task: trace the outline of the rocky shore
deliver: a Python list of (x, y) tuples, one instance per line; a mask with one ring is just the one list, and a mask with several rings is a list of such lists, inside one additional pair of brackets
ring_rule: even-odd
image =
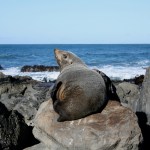
[(145, 76), (136, 77), (133, 79), (121, 81), (114, 81), (115, 88), (122, 105), (119, 102), (110, 100), (107, 105), (101, 113), (95, 114), (79, 120), (60, 123), (57, 122), (57, 114), (53, 110), (50, 98), (50, 92), (54, 82), (42, 82), (36, 81), (31, 78), (26, 76), (24, 77), (16, 76), (14, 77), (5, 75), (0, 72), (0, 149), (5, 150), (19, 150), (23, 149), (30, 150), (44, 150), (53, 149), (51, 150), (60, 149), (88, 149), (92, 150), (101, 149), (112, 149), (124, 150), (139, 149), (145, 150), (150, 149), (149, 141), (150, 135), (150, 68), (148, 68), (146, 72)]
[(55, 71), (59, 71), (59, 67), (57, 66), (49, 66), (37, 65), (31, 66), (25, 65), (27, 66), (23, 66), (21, 69), (21, 72), (36, 72), (49, 71), (50, 72)]

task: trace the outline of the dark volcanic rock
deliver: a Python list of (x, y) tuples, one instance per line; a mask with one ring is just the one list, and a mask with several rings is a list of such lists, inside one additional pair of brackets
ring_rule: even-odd
[(7, 108), (9, 110), (16, 110), (25, 118), (25, 122), (28, 124), (34, 117), (40, 104), (44, 101), (49, 99), (50, 97), (50, 87), (51, 87), (53, 83), (44, 83), (33, 80), (29, 77), (21, 77), (17, 76), (13, 77), (11, 76), (7, 76), (1, 73), (0, 76), (0, 102), (4, 104)]
[(0, 70), (3, 70), (3, 68), (0, 64)]
[(122, 81), (128, 82), (141, 86), (143, 82), (144, 78), (144, 75), (141, 75), (134, 78), (130, 79), (125, 79)]
[(30, 77), (25, 76), (23, 77), (19, 76), (11, 77), (13, 76), (4, 75), (4, 74), (0, 72), (0, 150), (22, 150), (22, 149), (33, 145), (38, 143), (38, 142), (33, 136), (32, 132), (31, 121), (34, 117), (41, 103), (50, 98), (50, 93), (51, 87), (54, 83), (47, 83), (39, 82), (34, 80)]
[(55, 71), (59, 71), (59, 67), (57, 66), (47, 66), (39, 65), (35, 65), (33, 66), (24, 66), (21, 68), (21, 72), (36, 72), (49, 71), (50, 72)]
[[(31, 136), (31, 132), (28, 127), (25, 123), (25, 122), (22, 116), (16, 111), (8, 111), (6, 107), (1, 103), (0, 104), (0, 149), (5, 150), (20, 150), (25, 147), (28, 146), (32, 145), (31, 144), (30, 142), (32, 141)], [(38, 142), (33, 142), (36, 143)], [(32, 137), (33, 139), (33, 136)]]

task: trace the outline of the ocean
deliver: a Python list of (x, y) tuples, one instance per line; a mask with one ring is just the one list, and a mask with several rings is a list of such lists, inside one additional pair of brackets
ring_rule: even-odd
[(41, 81), (45, 78), (52, 80), (55, 80), (58, 76), (60, 72), (28, 72), (24, 73), (19, 70), (25, 65), (37, 65), (56, 66), (57, 64), (54, 55), (54, 48), (70, 51), (74, 53), (80, 57), (91, 69), (98, 69), (104, 72), (108, 76), (112, 79), (129, 79), (140, 75), (145, 74), (146, 68), (150, 66), (150, 44), (27, 44), (23, 45), (23, 44), (19, 45), (11, 44), (5, 45), (7, 44), (0, 44), (0, 65), (5, 69), (0, 71), (7, 75), (11, 75), (13, 76), (17, 75), (24, 76), (31, 76), (33, 79)]

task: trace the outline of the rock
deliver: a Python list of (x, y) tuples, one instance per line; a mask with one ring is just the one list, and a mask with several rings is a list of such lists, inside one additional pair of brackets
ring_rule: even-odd
[(97, 149), (106, 150), (137, 150), (142, 139), (141, 131), (138, 125), (136, 116), (131, 110), (120, 105), (120, 103), (116, 101), (109, 101), (105, 109), (100, 113), (94, 114), (78, 120), (61, 122), (57, 122), (58, 114), (53, 110), (52, 101), (50, 100), (41, 104), (41, 105), (34, 120), (34, 126), (33, 133), (35, 137), (43, 143), (51, 150), (71, 150), (75, 149), (84, 150), (99, 150)]
[(21, 72), (36, 72), (49, 71), (50, 72), (55, 71), (59, 71), (59, 67), (57, 66), (45, 66), (41, 65), (27, 66), (28, 65), (24, 66), (21, 68)]
[(150, 67), (148, 68), (147, 68), (143, 83), (141, 89), (141, 90), (138, 101), (137, 102), (136, 115), (137, 113), (139, 125), (141, 129), (143, 136), (144, 141), (143, 142), (142, 149), (147, 150), (149, 150), (150, 148), (149, 140), (150, 138)]
[(30, 138), (30, 133), (31, 133), (28, 128), (28, 127), (25, 123), (23, 118), (20, 114), (15, 111), (8, 111), (6, 107), (1, 103), (0, 104), (0, 149), (5, 150), (15, 150), (22, 149), (25, 145), (29, 145), (27, 146), (31, 145), (29, 144), (31, 139)]
[(123, 82), (119, 84), (116, 87), (117, 90), (116, 91), (119, 98), (121, 102), (124, 106), (128, 107), (134, 111), (135, 113), (136, 111), (137, 104), (140, 94), (140, 89), (138, 85), (127, 82)]
[(6, 150), (20, 150), (26, 147), (28, 147), (38, 143), (38, 141), (33, 137), (32, 130), (33, 127), (30, 126), (32, 122), (30, 121), (34, 118), (41, 103), (50, 98), (50, 93), (51, 87), (54, 83), (47, 83), (39, 82), (34, 80), (30, 77), (25, 76), (23, 77), (19, 76), (11, 77), (13, 76), (4, 75), (4, 74), (0, 72), (0, 149)]
[(25, 121), (28, 125), (30, 123), (30, 119), (31, 120), (34, 118), (41, 103), (50, 98), (50, 87), (51, 87), (53, 83), (46, 83), (38, 82), (29, 77), (21, 77), (17, 76), (13, 77), (11, 76), (7, 76), (1, 73), (0, 76), (0, 102), (4, 104), (7, 108), (9, 111), (14, 110), (15, 110), (21, 114), (25, 119)]
[(4, 69), (0, 64), (0, 70), (4, 70)]
[(148, 69), (147, 67), (146, 73), (144, 78), (144, 82), (143, 82), (141, 91), (140, 98), (138, 102), (137, 108), (137, 112), (142, 112), (146, 114), (147, 118), (147, 124), (150, 125), (150, 66)]
[(129, 79), (125, 79), (122, 81), (128, 82), (141, 86), (143, 82), (144, 78), (144, 75), (139, 75), (141, 76), (136, 76), (135, 78)]
[(45, 144), (41, 143), (37, 144), (33, 146), (23, 149), (25, 150), (48, 150), (50, 149), (46, 147)]
[(0, 79), (5, 77), (5, 76), (1, 71), (0, 74)]

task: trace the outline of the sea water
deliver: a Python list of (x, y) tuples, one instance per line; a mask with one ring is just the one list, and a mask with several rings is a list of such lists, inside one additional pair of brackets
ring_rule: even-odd
[(146, 68), (150, 66), (150, 44), (41, 44), (11, 45), (12, 44), (6, 45), (2, 44), (4, 45), (0, 45), (0, 65), (5, 69), (0, 71), (4, 73), (4, 74), (13, 76), (18, 75), (23, 76), (27, 75), (32, 77), (34, 79), (42, 81), (44, 77), (51, 80), (55, 80), (58, 76), (60, 72), (26, 72), (24, 73), (19, 70), (25, 65), (37, 65), (56, 66), (57, 64), (54, 55), (54, 48), (70, 51), (74, 53), (80, 57), (91, 69), (98, 69), (104, 72), (108, 76), (113, 79), (127, 79), (144, 74), (145, 74)]

